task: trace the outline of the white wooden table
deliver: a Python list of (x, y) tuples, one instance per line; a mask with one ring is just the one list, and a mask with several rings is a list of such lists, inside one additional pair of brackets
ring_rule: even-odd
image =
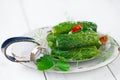
[[(96, 22), (98, 25), (98, 31), (106, 33), (111, 36), (115, 38), (118, 42), (120, 45), (120, 0), (0, 0), (0, 45), (8, 38), (15, 36), (19, 36), (36, 28), (52, 25), (68, 20), (87, 20)], [(91, 71), (81, 73), (67, 74), (51, 73), (45, 72), (45, 74), (42, 72), (33, 70), (16, 63), (11, 62), (4, 57), (3, 53), (0, 53), (0, 80), (120, 80), (120, 57), (112, 63), (104, 67)]]

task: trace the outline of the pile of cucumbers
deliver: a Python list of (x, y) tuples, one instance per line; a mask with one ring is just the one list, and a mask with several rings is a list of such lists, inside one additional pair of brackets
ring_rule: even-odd
[[(52, 32), (50, 32), (47, 36), (47, 41), (48, 45), (51, 49), (51, 54), (54, 58), (58, 59), (71, 60), (85, 60), (97, 57), (99, 55), (98, 50), (98, 49), (101, 45), (101, 43), (99, 39), (99, 36), (97, 32), (97, 26), (96, 24), (92, 22), (86, 21), (77, 22), (67, 21), (68, 22), (63, 22), (55, 26), (54, 27), (53, 25)], [(72, 33), (73, 28), (74, 30)], [(80, 29), (79, 27), (80, 24)]]

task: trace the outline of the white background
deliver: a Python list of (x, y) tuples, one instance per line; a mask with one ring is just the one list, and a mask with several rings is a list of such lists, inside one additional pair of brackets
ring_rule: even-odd
[[(51, 25), (51, 26), (56, 25), (56, 24), (67, 20), (71, 20), (75, 21), (77, 20), (84, 21), (82, 20), (92, 21), (98, 24), (98, 31), (105, 33), (115, 38), (118, 42), (120, 45), (120, 0), (0, 0), (0, 45), (8, 38), (15, 36), (19, 36), (34, 29)], [(46, 74), (47, 80), (120, 80), (120, 56), (118, 59), (108, 66), (95, 70), (87, 72), (82, 73), (68, 74), (44, 73)], [(19, 64), (8, 61), (4, 56), (3, 53), (0, 53), (0, 80), (45, 80), (44, 74), (41, 72), (32, 70), (25, 67)]]

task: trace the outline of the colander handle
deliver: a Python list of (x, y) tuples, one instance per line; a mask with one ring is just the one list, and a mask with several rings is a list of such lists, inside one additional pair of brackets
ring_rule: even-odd
[(7, 50), (10, 45), (14, 43), (21, 42), (31, 42), (36, 44), (37, 45), (41, 45), (39, 43), (35, 41), (35, 39), (28, 37), (14, 37), (10, 38), (4, 41), (1, 47), (1, 50), (4, 54), (6, 58), (13, 62), (30, 62), (30, 60), (18, 60), (13, 56), (11, 56), (7, 54)]

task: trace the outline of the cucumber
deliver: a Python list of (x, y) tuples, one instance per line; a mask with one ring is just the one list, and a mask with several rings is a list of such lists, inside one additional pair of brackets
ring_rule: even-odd
[(69, 22), (63, 22), (55, 26), (54, 25), (52, 29), (53, 33), (58, 34), (64, 34), (70, 32), (73, 27), (79, 24), (83, 25), (82, 26), (82, 29), (79, 31), (87, 31), (85, 30), (89, 31), (93, 31), (97, 32), (97, 25), (95, 23), (87, 21), (76, 22), (72, 22), (68, 21)]
[(47, 38), (47, 42), (48, 46), (52, 48), (54, 46), (55, 46), (56, 41), (56, 37), (55, 34), (51, 33), (48, 34), (46, 40)]
[(52, 49), (51, 51), (51, 55), (56, 58), (64, 58), (66, 60), (84, 60), (94, 58), (98, 56), (98, 48), (97, 50), (96, 46), (92, 46), (88, 47), (76, 48), (75, 49), (69, 50), (63, 50), (65, 51), (57, 49)]
[(64, 50), (68, 50), (69, 49), (81, 47), (92, 46), (97, 46), (99, 49), (99, 47), (101, 44), (99, 40), (99, 38), (98, 34), (94, 32), (89, 32), (91, 33), (83, 33), (69, 34), (65, 34), (57, 35), (56, 38), (56, 44), (55, 44), (57, 48)]
[(74, 22), (67, 21), (69, 22), (63, 22), (57, 25), (52, 28), (53, 33), (59, 34), (63, 33), (67, 33), (77, 24)]
[(77, 22), (77, 24), (82, 24), (82, 28), (83, 26), (82, 30), (84, 31), (88, 30), (89, 31), (93, 31), (97, 32), (97, 25), (95, 23), (87, 21), (83, 21), (81, 22)]

